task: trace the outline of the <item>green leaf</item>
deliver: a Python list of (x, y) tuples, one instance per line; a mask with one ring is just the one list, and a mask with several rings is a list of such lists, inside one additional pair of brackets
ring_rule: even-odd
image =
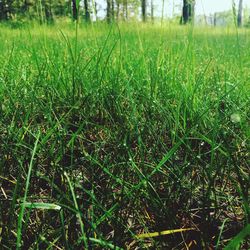
[(25, 208), (37, 209), (48, 210), (61, 210), (61, 206), (51, 203), (33, 202), (35, 203), (31, 202), (26, 202), (22, 204)]
[(233, 238), (230, 242), (224, 249), (225, 250), (233, 250), (238, 249), (238, 248), (245, 238), (250, 235), (250, 224), (248, 224), (238, 235)]
[(97, 239), (93, 238), (89, 238), (89, 240), (103, 247), (109, 247), (107, 248), (117, 250), (121, 250), (124, 249), (117, 246), (114, 246), (112, 243), (104, 241), (104, 240)]

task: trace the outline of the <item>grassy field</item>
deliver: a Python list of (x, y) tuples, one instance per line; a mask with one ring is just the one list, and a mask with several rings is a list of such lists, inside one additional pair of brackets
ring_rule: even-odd
[[(0, 236), (0, 249), (202, 249), (223, 249), (240, 231), (246, 237), (249, 227), (242, 231), (250, 222), (249, 193), (249, 155), (248, 151), (250, 103), (249, 95), (250, 85), (250, 30), (230, 28), (225, 29), (181, 27), (167, 24), (163, 26), (133, 24), (106, 26), (102, 24), (75, 27), (68, 24), (48, 27), (40, 26), (12, 29), (5, 26), (0, 26)], [(250, 243), (240, 237), (241, 249), (248, 249)], [(166, 235), (147, 235), (151, 233), (164, 231)], [(182, 232), (167, 231), (183, 228)], [(237, 239), (230, 243), (237, 244)]]

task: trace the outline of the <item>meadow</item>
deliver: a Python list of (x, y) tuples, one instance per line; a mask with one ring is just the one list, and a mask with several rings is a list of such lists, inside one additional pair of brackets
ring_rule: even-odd
[(100, 23), (86, 25), (60, 24), (48, 26), (32, 25), (16, 29), (5, 25), (0, 25), (0, 226), (0, 249), (222, 249), (229, 244), (228, 249), (236, 249), (241, 243), (241, 249), (248, 249), (250, 228), (249, 187), (249, 129), (250, 101), (249, 96), (250, 84), (250, 29), (195, 27), (191, 25), (182, 27), (166, 23), (162, 25), (132, 23), (107, 25)]

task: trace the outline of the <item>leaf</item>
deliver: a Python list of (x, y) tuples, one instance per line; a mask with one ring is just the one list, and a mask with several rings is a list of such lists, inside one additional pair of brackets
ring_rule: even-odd
[(30, 202), (27, 202), (23, 203), (24, 207), (27, 208), (35, 209), (50, 210), (61, 210), (61, 206), (51, 203), (33, 202), (35, 203)]
[(238, 248), (242, 242), (246, 237), (250, 235), (250, 224), (248, 224), (239, 234), (234, 237), (224, 249), (225, 250), (233, 250), (238, 249)]
[(235, 113), (231, 115), (230, 118), (233, 123), (240, 123), (241, 120), (241, 116), (239, 114)]
[(147, 238), (158, 237), (158, 236), (167, 235), (171, 234), (178, 233), (186, 231), (191, 231), (196, 229), (193, 228), (188, 228), (184, 229), (179, 229), (167, 230), (160, 232), (156, 232), (150, 233), (140, 234), (135, 237), (139, 239)]
[(219, 235), (217, 241), (215, 250), (216, 249), (217, 250), (220, 244), (221, 235), (222, 235), (225, 225), (225, 224), (228, 220), (228, 218), (226, 218), (223, 222), (223, 223), (221, 227)]
[(113, 243), (108, 242), (98, 239), (93, 238), (89, 238), (89, 240), (97, 244), (98, 244), (103, 247), (109, 247), (107, 248), (117, 250), (121, 250), (124, 248), (121, 248), (112, 244)]

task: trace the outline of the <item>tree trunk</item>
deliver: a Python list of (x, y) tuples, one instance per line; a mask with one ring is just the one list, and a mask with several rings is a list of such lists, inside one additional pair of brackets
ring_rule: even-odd
[(128, 0), (125, 0), (125, 15), (127, 21), (128, 19)]
[(88, 23), (90, 21), (90, 17), (89, 6), (88, 0), (84, 0), (84, 4), (85, 16), (85, 21)]
[(25, 0), (23, 3), (22, 8), (20, 8), (24, 11), (22, 12), (25, 12), (29, 11), (29, 5), (27, 0)]
[(111, 21), (111, 0), (107, 0), (107, 11), (106, 15), (107, 21), (109, 24)]
[(12, 14), (14, 14), (13, 11), (14, 11), (13, 8), (12, 3), (13, 5), (13, 0), (4, 0), (0, 1), (0, 19), (3, 20), (7, 20), (12, 18)]
[(146, 0), (140, 0), (142, 1), (141, 4), (142, 14), (142, 18), (143, 22), (146, 22)]
[(42, 3), (44, 4), (44, 8), (45, 18), (47, 23), (52, 23), (53, 21), (53, 16), (52, 11), (51, 0), (46, 0)]
[(6, 20), (7, 18), (7, 14), (6, 5), (5, 1), (0, 1), (0, 20)]
[(115, 13), (114, 0), (111, 0), (111, 15), (112, 21), (114, 21)]
[(95, 0), (94, 4), (95, 6), (95, 10), (96, 22), (98, 18), (97, 16), (98, 12), (97, 7), (97, 2)]
[(153, 24), (154, 20), (154, 9), (153, 0), (151, 0), (151, 21)]
[(183, 8), (181, 22), (182, 24), (186, 24), (190, 22), (191, 22), (192, 18), (194, 15), (194, 1), (187, 0), (183, 0)]
[(117, 8), (116, 17), (117, 21), (119, 21), (120, 9), (120, 4), (118, 0), (117, 2)]
[(243, 6), (243, 0), (239, 0), (238, 14), (237, 19), (237, 23), (238, 27), (242, 27), (242, 20)]
[(128, 19), (128, 1), (127, 0), (123, 0), (123, 19), (124, 21)]
[(72, 17), (74, 21), (78, 20), (78, 12), (76, 0), (72, 0)]

